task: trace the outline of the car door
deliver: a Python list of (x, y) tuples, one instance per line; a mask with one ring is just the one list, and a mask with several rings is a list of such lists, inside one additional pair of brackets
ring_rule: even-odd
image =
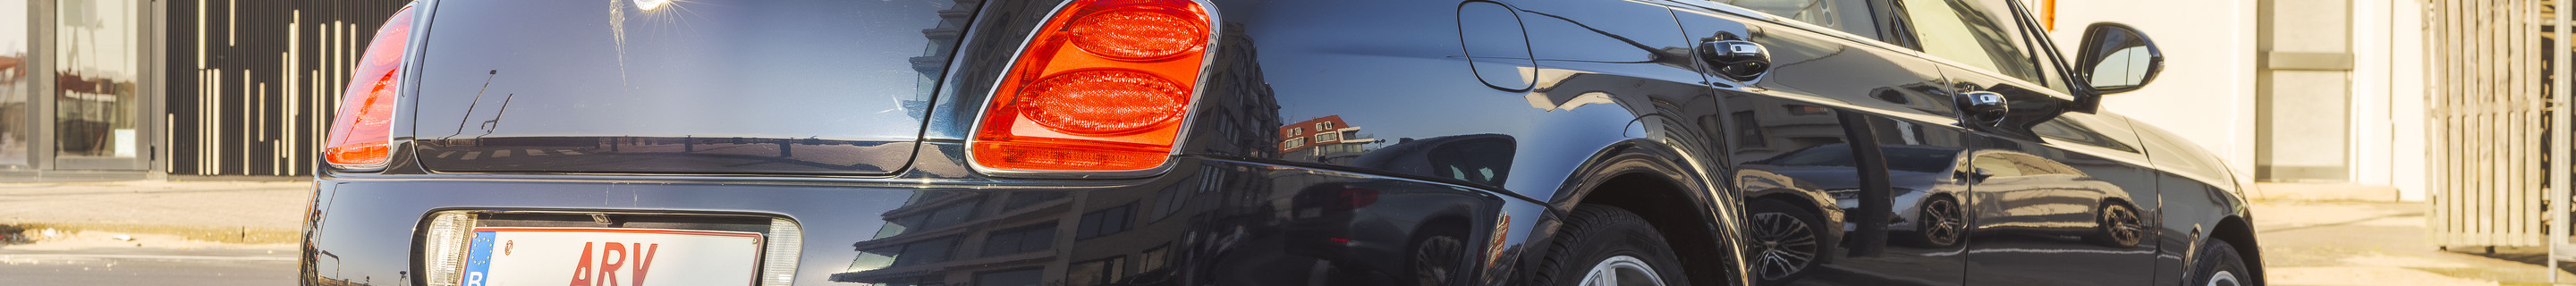
[(1981, 138), (1967, 169), (1971, 181), (1969, 238), (1967, 245), (1968, 285), (2140, 285), (2151, 281), (2157, 243), (2143, 243), (2151, 234), (2159, 204), (2156, 182), (2136, 139), (2123, 120), (2076, 111), (2080, 103), (2066, 92), (2068, 84), (2043, 34), (2027, 30), (2026, 18), (2010, 0), (1897, 0), (1896, 6), (1919, 50), (1944, 62), (1942, 71), (1948, 90), (1963, 98), (1961, 122)]
[[(1958, 195), (1968, 189), (1952, 174), (1973, 137), (1957, 127), (1949, 97), (1941, 90), (1937, 64), (1903, 53), (1900, 48), (1874, 43), (1877, 25), (1867, 22), (1871, 14), (1859, 14), (1860, 21), (1840, 21), (1833, 27), (1805, 23), (1796, 18), (1772, 18), (1731, 5), (1686, 0), (1674, 9), (1690, 41), (1698, 42), (1703, 67), (1720, 98), (1731, 174), (1725, 175), (1747, 202), (1747, 255), (1758, 282), (1765, 285), (1959, 285), (1965, 269)], [(1714, 52), (1732, 52), (1759, 50), (1765, 62), (1756, 67), (1708, 57)], [(1823, 229), (1813, 241), (1801, 238), (1798, 225)], [(1870, 6), (1836, 7), (1854, 13), (1868, 13)], [(1763, 212), (1765, 204), (1787, 205), (1776, 212)], [(1823, 0), (1812, 5), (1864, 2)], [(1796, 3), (1783, 7), (1818, 7)], [(1816, 225), (1794, 222), (1815, 219)], [(1769, 11), (1781, 16), (1791, 11)], [(1846, 18), (1811, 17), (1807, 20)]]

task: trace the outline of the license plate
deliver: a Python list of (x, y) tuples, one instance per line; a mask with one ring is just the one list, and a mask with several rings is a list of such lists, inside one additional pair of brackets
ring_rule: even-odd
[(464, 286), (559, 285), (640, 286), (647, 285), (748, 285), (754, 282), (762, 241), (761, 234), (745, 232), (608, 228), (541, 228), (486, 227), (475, 229), (466, 264)]

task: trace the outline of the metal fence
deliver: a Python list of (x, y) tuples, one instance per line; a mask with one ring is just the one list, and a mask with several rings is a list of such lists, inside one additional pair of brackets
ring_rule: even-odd
[(329, 0), (201, 0), (168, 2), (168, 112), (166, 120), (172, 157), (159, 162), (170, 174), (201, 175), (310, 176), (328, 119), (334, 112), (351, 67), (377, 28), (408, 1), (394, 0), (335, 1)]

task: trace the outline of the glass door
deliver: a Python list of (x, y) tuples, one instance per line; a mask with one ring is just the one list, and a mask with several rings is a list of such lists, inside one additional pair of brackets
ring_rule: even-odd
[(55, 82), (52, 118), (56, 169), (128, 170), (144, 168), (147, 157), (146, 123), (143, 119), (148, 106), (143, 80), (147, 74), (144, 47), (150, 39), (142, 28), (144, 10), (141, 1), (95, 0), (60, 0), (56, 5), (53, 62)]
[(30, 167), (30, 152), (33, 132), (29, 123), (32, 119), (30, 100), (34, 82), (30, 77), (29, 44), (31, 39), (28, 26), (30, 4), (25, 0), (0, 0), (0, 19), (16, 19), (12, 21), (0, 20), (0, 169), (21, 169)]

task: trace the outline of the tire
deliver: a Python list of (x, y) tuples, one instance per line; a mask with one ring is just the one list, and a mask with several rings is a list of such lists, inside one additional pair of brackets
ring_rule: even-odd
[(1901, 243), (1920, 247), (1939, 248), (1955, 246), (1966, 237), (1964, 206), (1954, 198), (1947, 196), (1938, 196), (1932, 198), (1917, 209), (1914, 227), (1910, 235), (1899, 236)]
[(1750, 249), (1746, 252), (1758, 285), (1782, 285), (1799, 280), (1813, 271), (1806, 271), (1821, 262), (1828, 244), (1823, 243), (1826, 236), (1823, 220), (1819, 214), (1792, 205), (1788, 202), (1773, 200), (1757, 200), (1749, 204), (1750, 220), (1745, 231)]
[(2088, 242), (2118, 248), (2125, 248), (2137, 245), (2143, 240), (2145, 232), (2142, 220), (2137, 210), (2125, 204), (2114, 202), (2105, 202), (2096, 211), (2096, 225), (2091, 233), (2083, 237)]
[[(1679, 286), (1690, 285), (1674, 252), (1663, 236), (1641, 217), (1622, 209), (1606, 206), (1582, 205), (1567, 214), (1543, 256), (1534, 262), (1530, 285), (1640, 285)], [(1606, 284), (1603, 278), (1615, 278), (1616, 283)]]
[(2243, 286), (2262, 285), (2260, 278), (2249, 271), (2246, 262), (2233, 246), (2221, 240), (2210, 240), (2197, 255), (2199, 261), (2194, 264), (2190, 285), (2229, 286)]

